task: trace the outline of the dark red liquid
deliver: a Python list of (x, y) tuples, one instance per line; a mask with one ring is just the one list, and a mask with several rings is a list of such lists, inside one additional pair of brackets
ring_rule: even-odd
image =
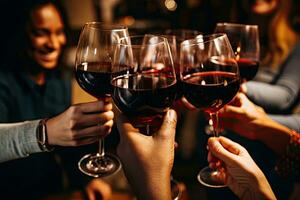
[(78, 65), (75, 71), (76, 78), (78, 83), (81, 87), (84, 90), (88, 93), (97, 98), (110, 96), (112, 89), (110, 82), (111, 82), (111, 63), (107, 62), (89, 62), (91, 63), (86, 63)]
[(177, 82), (176, 85), (177, 85), (176, 88), (177, 86), (176, 96), (176, 100), (181, 99), (183, 95), (181, 88), (180, 73), (180, 67), (179, 63), (174, 63), (174, 67), (176, 75)]
[(240, 75), (242, 80), (246, 80), (247, 81), (252, 80), (255, 76), (258, 70), (259, 64), (259, 62), (244, 58), (240, 58), (237, 62), (239, 67)]
[[(112, 81), (113, 89), (112, 97), (117, 107), (130, 118), (133, 122), (138, 128), (145, 127), (146, 124), (151, 125), (150, 132), (155, 131), (161, 124), (163, 115), (166, 111), (172, 104), (175, 98), (176, 94), (176, 83), (173, 78), (159, 76), (159, 74), (146, 74), (142, 75), (138, 74), (131, 75), (123, 75), (113, 79)], [(147, 132), (146, 129), (142, 131)]]
[(240, 82), (238, 76), (233, 73), (218, 71), (211, 71), (207, 72), (198, 72), (191, 74), (187, 75), (183, 78), (182, 85), (184, 95), (188, 101), (196, 107), (201, 109), (207, 112), (215, 112), (222, 108), (225, 105), (231, 101), (238, 91)]

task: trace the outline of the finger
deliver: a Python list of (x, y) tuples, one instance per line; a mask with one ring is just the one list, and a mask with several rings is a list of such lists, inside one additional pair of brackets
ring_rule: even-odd
[(215, 162), (210, 162), (209, 164), (209, 168), (213, 169), (217, 169), (217, 166)]
[(207, 161), (210, 163), (211, 162), (215, 163), (219, 160), (209, 151), (207, 157)]
[(237, 93), (235, 97), (230, 101), (228, 105), (236, 106), (237, 107), (241, 106), (241, 94), (239, 93)]
[(175, 137), (176, 128), (177, 120), (177, 116), (176, 112), (172, 109), (169, 109), (166, 114), (164, 118), (163, 122), (158, 132), (153, 136), (157, 137), (161, 137), (165, 138), (166, 137), (170, 137), (170, 134), (174, 139)]
[(79, 117), (77, 124), (77, 127), (87, 127), (101, 124), (105, 124), (108, 121), (113, 120), (114, 116), (114, 113), (111, 111), (106, 111), (108, 112), (103, 112), (99, 114), (85, 114)]
[(244, 147), (243, 147), (239, 144), (225, 137), (221, 136), (219, 137), (219, 141), (223, 147), (232, 153), (237, 155), (241, 154), (239, 153), (244, 150)]
[(100, 137), (89, 137), (85, 138), (79, 139), (78, 140), (70, 142), (67, 146), (71, 146), (75, 147), (80, 146), (91, 144), (92, 144), (99, 141)]
[(219, 116), (223, 118), (237, 118), (244, 113), (244, 110), (240, 107), (233, 106), (227, 105), (220, 111), (222, 112), (219, 112)]
[(82, 113), (94, 113), (108, 111), (112, 110), (112, 104), (110, 103), (106, 103), (102, 101), (94, 101), (96, 102), (91, 102), (79, 104), (76, 105), (79, 106)]
[(211, 152), (214, 156), (223, 161), (227, 164), (234, 162), (232, 161), (236, 159), (236, 155), (232, 153), (223, 147), (219, 141), (219, 139), (214, 137), (210, 137), (208, 141), (208, 145)]
[(86, 189), (86, 193), (88, 197), (89, 200), (96, 200), (94, 193), (94, 192), (88, 189)]
[(74, 137), (74, 139), (79, 139), (89, 137), (104, 137), (109, 134), (111, 129), (113, 125), (113, 120), (111, 120), (102, 125), (97, 125), (89, 127), (79, 130), (77, 134)]

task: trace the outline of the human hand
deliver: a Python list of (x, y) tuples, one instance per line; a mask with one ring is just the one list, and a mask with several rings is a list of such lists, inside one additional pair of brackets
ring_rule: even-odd
[(101, 199), (104, 200), (108, 200), (111, 198), (112, 194), (112, 190), (110, 186), (110, 185), (98, 178), (94, 178), (96, 179), (91, 180), (85, 188), (85, 191), (87, 196), (89, 200), (95, 200), (99, 199), (99, 196), (101, 196)]
[(256, 134), (260, 134), (264, 127), (271, 119), (267, 115), (264, 110), (260, 107), (251, 102), (243, 93), (238, 93), (233, 101), (229, 104), (219, 111), (220, 127), (231, 130), (249, 139), (257, 139), (258, 135)]
[(220, 177), (226, 177), (225, 182), (232, 191), (241, 199), (276, 199), (276, 198), (268, 182), (263, 173), (255, 163), (245, 148), (238, 144), (224, 137), (211, 137), (208, 141), (209, 152), (208, 156), (208, 160), (211, 168), (217, 168), (220, 159), (223, 163), (225, 169), (221, 170), (221, 173), (225, 173)]
[(70, 107), (65, 111), (59, 115), (55, 117), (49, 119), (46, 123), (48, 137), (48, 141), (49, 145), (72, 146), (77, 146), (89, 144), (98, 141), (100, 137), (104, 137), (110, 132), (113, 125), (113, 120), (114, 114), (112, 111), (112, 104), (106, 99), (101, 100), (93, 102), (77, 104)]
[(240, 86), (240, 88), (239, 92), (246, 94), (247, 94), (247, 88), (246, 83), (242, 83)]
[(175, 133), (176, 129), (176, 112), (173, 110), (169, 110), (165, 116), (161, 128), (150, 137), (140, 133), (138, 129), (134, 128), (132, 124), (130, 124), (124, 115), (119, 116), (117, 124), (120, 135), (120, 142), (117, 149), (117, 152), (122, 162), (126, 176), (132, 187), (139, 199), (158, 199), (166, 200), (171, 198), (170, 175), (174, 160)]

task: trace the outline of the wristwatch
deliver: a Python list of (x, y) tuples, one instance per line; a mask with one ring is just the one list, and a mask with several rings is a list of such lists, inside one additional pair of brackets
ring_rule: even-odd
[(54, 147), (49, 145), (48, 142), (48, 137), (47, 132), (46, 121), (48, 120), (47, 118), (45, 119), (40, 120), (37, 130), (37, 140), (40, 147), (42, 151), (47, 152), (53, 151), (54, 149)]

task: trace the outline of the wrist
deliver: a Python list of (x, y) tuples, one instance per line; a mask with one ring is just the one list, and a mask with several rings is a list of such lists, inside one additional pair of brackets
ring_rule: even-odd
[(171, 176), (169, 175), (162, 175), (164, 176), (159, 176), (146, 178), (146, 184), (142, 187), (139, 186), (140, 190), (139, 190), (137, 195), (138, 197), (138, 199), (145, 200), (150, 200), (154, 199), (159, 200), (171, 200)]
[(48, 119), (46, 118), (47, 119), (43, 119), (39, 122), (36, 135), (39, 146), (41, 150), (45, 152), (49, 152), (54, 150), (54, 147), (50, 145), (49, 146), (48, 140), (48, 136), (46, 123)]

